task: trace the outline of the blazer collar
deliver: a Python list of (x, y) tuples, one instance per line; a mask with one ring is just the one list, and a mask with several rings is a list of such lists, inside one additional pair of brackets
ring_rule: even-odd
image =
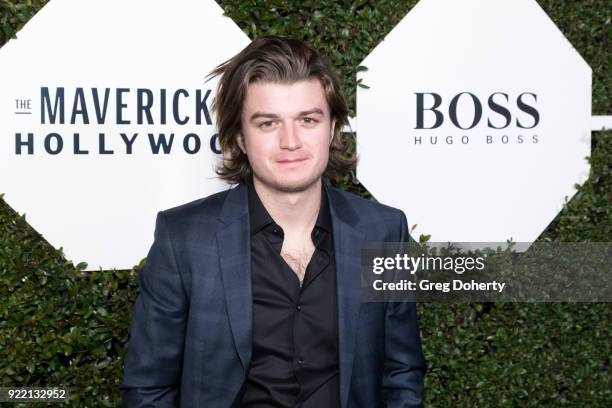
[[(248, 214), (248, 190), (246, 184), (239, 184), (229, 190), (218, 218), (224, 225), (228, 225)], [(340, 220), (349, 226), (354, 226), (358, 224), (359, 220), (359, 216), (355, 210), (349, 205), (347, 200), (338, 189), (334, 188), (329, 182), (323, 181), (324, 190), (327, 195), (328, 203), (332, 220)]]
[(238, 185), (230, 189), (227, 194), (220, 213), (218, 217), (221, 222), (225, 225), (229, 225), (244, 216), (248, 216), (248, 204), (247, 187), (243, 184), (238, 184)]

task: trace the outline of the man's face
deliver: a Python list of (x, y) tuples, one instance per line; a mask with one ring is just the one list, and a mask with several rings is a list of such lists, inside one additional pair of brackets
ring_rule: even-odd
[(242, 132), (238, 139), (241, 149), (247, 154), (254, 178), (268, 188), (282, 192), (297, 192), (304, 191), (318, 182), (325, 170), (328, 162), (329, 148), (332, 139), (334, 123), (332, 123), (323, 87), (318, 79), (295, 82), (290, 85), (265, 82), (256, 82), (249, 85), (242, 113)]

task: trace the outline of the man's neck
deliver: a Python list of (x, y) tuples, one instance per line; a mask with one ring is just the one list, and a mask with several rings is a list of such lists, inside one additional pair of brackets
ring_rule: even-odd
[(258, 195), (262, 203), (274, 221), (282, 227), (286, 234), (300, 233), (305, 233), (309, 234), (315, 224), (319, 211), (321, 199), (322, 183), (320, 179), (306, 190), (292, 193), (281, 192), (270, 188), (254, 178), (253, 184)]

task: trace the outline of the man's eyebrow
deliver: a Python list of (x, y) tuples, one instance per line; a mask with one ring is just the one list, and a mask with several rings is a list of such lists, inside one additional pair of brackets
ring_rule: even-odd
[[(258, 118), (262, 117), (266, 118), (275, 119), (279, 118), (278, 114), (262, 112), (256, 111), (258, 112), (253, 113), (250, 118), (250, 121), (253, 121)], [(313, 114), (317, 114), (324, 115), (324, 113), (322, 109), (318, 108), (315, 108), (300, 112), (299, 111), (298, 116), (305, 116)]]
[(314, 108), (312, 109), (300, 112), (298, 116), (305, 116), (313, 114), (317, 114), (324, 115), (324, 111), (319, 108)]

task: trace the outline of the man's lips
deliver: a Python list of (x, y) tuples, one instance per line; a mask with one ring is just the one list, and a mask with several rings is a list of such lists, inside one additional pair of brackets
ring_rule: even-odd
[(277, 162), (281, 164), (285, 164), (298, 163), (306, 160), (306, 158), (296, 158), (294, 159), (286, 159), (278, 160)]

